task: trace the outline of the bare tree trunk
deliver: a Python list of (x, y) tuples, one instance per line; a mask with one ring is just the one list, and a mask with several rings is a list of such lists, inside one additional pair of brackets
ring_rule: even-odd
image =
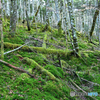
[(15, 34), (16, 30), (16, 26), (17, 14), (17, 1), (15, 0), (11, 0), (10, 15), (10, 35), (13, 37)]
[(76, 34), (75, 24), (74, 17), (73, 13), (72, 4), (71, 0), (67, 0), (68, 7), (70, 20), (72, 32), (73, 40), (74, 47), (73, 50), (75, 54), (78, 54), (79, 49), (77, 41)]
[(40, 9), (40, 5), (39, 5), (37, 10), (35, 14), (35, 16), (33, 19), (33, 22), (35, 22), (35, 17), (37, 17), (38, 13)]
[(93, 23), (90, 31), (90, 43), (91, 41), (91, 37), (92, 37), (95, 26), (97, 17), (99, 15), (99, 11), (100, 10), (96, 9), (93, 19)]
[(26, 14), (26, 18), (28, 31), (32, 30), (31, 29), (30, 26), (29, 19), (27, 11), (27, 6), (26, 2), (28, 1), (25, 0), (25, 4), (26, 10), (25, 8)]
[(1, 0), (0, 1), (0, 27), (1, 39), (1, 58), (3, 61), (4, 57), (4, 45), (3, 36), (2, 23), (2, 17), (1, 13), (2, 11), (2, 7)]

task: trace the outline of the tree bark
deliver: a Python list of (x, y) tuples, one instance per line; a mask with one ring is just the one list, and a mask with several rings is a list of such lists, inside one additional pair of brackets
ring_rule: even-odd
[(35, 76), (31, 74), (25, 70), (21, 69), (18, 67), (16, 67), (2, 60), (0, 60), (0, 62), (12, 68), (24, 73), (26, 73), (30, 76), (33, 77)]
[(96, 9), (93, 19), (93, 23), (90, 31), (90, 43), (91, 41), (91, 37), (92, 37), (95, 26), (97, 17), (99, 15), (99, 11), (100, 10)]
[(3, 35), (2, 22), (2, 17), (1, 13), (2, 11), (2, 7), (1, 0), (0, 1), (0, 28), (1, 40), (1, 58), (3, 61), (4, 57), (4, 44)]
[(16, 31), (16, 27), (17, 15), (17, 1), (15, 0), (11, 0), (10, 11), (10, 34), (13, 38), (14, 36)]
[(68, 8), (70, 20), (72, 32), (73, 40), (74, 47), (73, 50), (76, 55), (78, 54), (79, 49), (77, 41), (76, 34), (75, 24), (74, 17), (73, 13), (72, 4), (71, 0), (67, 0)]
[[(67, 57), (69, 54), (69, 56), (73, 54), (73, 51), (67, 51), (59, 49), (47, 49), (49, 48), (46, 49), (42, 47), (36, 47), (30, 46), (32, 47), (24, 46), (20, 49), (24, 51), (35, 52), (33, 51), (39, 52), (45, 54), (54, 54), (58, 55), (59, 53), (60, 57)], [(11, 48), (12, 49), (13, 48), (14, 49), (19, 47), (23, 45), (19, 44), (15, 44), (4, 42), (4, 47), (7, 48)]]
[(29, 32), (31, 30), (30, 26), (29, 19), (27, 11), (27, 6), (26, 2), (28, 1), (25, 0), (25, 5), (26, 9), (25, 7), (26, 16), (27, 26)]

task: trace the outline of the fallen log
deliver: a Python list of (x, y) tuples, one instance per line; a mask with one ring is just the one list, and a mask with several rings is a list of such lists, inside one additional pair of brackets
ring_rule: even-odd
[[(58, 55), (59, 53), (60, 57), (67, 57), (65, 56), (73, 54), (73, 51), (67, 51), (69, 50), (65, 51), (67, 50), (56, 49), (52, 49), (46, 48), (48, 49), (41, 47), (37, 47), (29, 46), (31, 47), (27, 46), (24, 46), (20, 48), (21, 50), (26, 51), (32, 52), (36, 51), (44, 54), (57, 54)], [(21, 46), (21, 44), (14, 44), (6, 42), (4, 42), (4, 47), (7, 48), (13, 49), (17, 48)]]
[[(36, 69), (47, 75), (48, 75), (51, 80), (57, 80), (55, 76), (47, 70), (41, 66), (36, 62), (33, 60), (26, 57), (23, 59), (23, 62), (25, 62), (29, 64), (30, 66), (34, 65)], [(34, 69), (34, 68), (33, 67), (33, 69)]]
[(17, 70), (21, 72), (26, 73), (30, 76), (35, 78), (35, 76), (31, 74), (27, 71), (19, 68), (20, 67), (16, 67), (2, 60), (0, 60), (0, 62), (8, 66), (9, 67), (10, 67)]
[[(15, 51), (18, 50), (29, 43), (28, 41), (27, 43), (26, 43), (23, 45), (22, 45), (15, 49), (5, 52), (4, 55)], [(1, 53), (0, 55), (1, 57)]]

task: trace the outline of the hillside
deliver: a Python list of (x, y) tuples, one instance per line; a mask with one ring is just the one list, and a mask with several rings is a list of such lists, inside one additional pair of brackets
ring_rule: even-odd
[[(77, 31), (78, 42), (79, 48), (79, 55), (78, 57), (73, 54), (70, 38), (69, 36), (68, 39), (68, 44), (66, 44), (65, 34), (62, 31), (62, 34), (58, 35), (57, 34), (57, 29), (52, 29), (51, 27), (51, 32), (49, 31), (41, 32), (44, 26), (43, 25), (38, 23), (37, 26), (37, 30), (35, 26), (35, 22), (32, 27), (31, 31), (27, 31), (26, 26), (21, 25), (17, 26), (17, 30), (15, 35), (14, 37), (10, 37), (8, 33), (9, 33), (9, 22), (6, 22), (2, 25), (7, 27), (3, 27), (4, 35), (4, 44), (5, 48), (4, 52), (6, 53), (8, 51), (12, 50), (21, 46), (21, 45), (25, 45), (24, 46), (17, 50), (4, 55), (4, 61), (14, 66), (27, 71), (26, 73), (22, 73), (24, 72), (9, 67), (9, 65), (5, 64), (0, 61), (0, 100), (81, 100), (79, 99), (86, 100), (92, 100), (96, 99), (99, 100), (100, 98), (100, 97), (96, 96), (77, 96), (71, 97), (70, 95), (71, 91), (79, 92), (84, 93), (95, 92), (100, 93), (100, 49), (98, 45), (100, 43), (94, 39), (93, 38), (93, 43), (89, 43), (86, 37), (81, 33)], [(33, 77), (29, 77), (31, 76), (27, 74), (29, 73), (34, 76)]]

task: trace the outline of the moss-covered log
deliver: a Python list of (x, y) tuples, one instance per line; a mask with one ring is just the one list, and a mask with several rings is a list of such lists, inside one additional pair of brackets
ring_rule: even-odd
[(30, 65), (33, 66), (34, 65), (36, 69), (47, 75), (48, 75), (51, 80), (56, 80), (56, 77), (51, 73), (47, 70), (41, 66), (36, 62), (33, 60), (26, 57), (22, 60), (24, 61)]
[[(60, 57), (67, 57), (65, 56), (69, 55), (74, 53), (72, 51), (68, 51), (59, 49), (52, 49), (46, 48), (48, 49), (41, 47), (37, 47), (29, 46), (31, 47), (25, 46), (24, 46), (20, 49), (22, 50), (32, 52), (36, 51), (44, 54), (57, 54), (58, 55), (59, 53)], [(6, 42), (4, 42), (4, 46), (5, 48), (9, 48), (14, 49), (21, 46), (21, 44), (14, 44)]]

